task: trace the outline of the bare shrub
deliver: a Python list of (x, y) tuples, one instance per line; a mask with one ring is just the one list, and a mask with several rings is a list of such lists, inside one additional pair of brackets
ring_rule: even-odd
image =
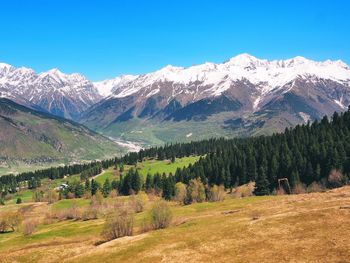
[(155, 192), (154, 189), (151, 189), (147, 192), (148, 200), (153, 201), (157, 199), (158, 197)]
[(66, 219), (81, 219), (81, 210), (78, 208), (76, 203), (74, 202), (73, 202), (71, 207), (66, 210)]
[(140, 196), (131, 195), (129, 198), (128, 203), (130, 208), (134, 210), (135, 213), (139, 213), (143, 211), (145, 203)]
[(109, 196), (110, 198), (114, 198), (118, 197), (118, 191), (115, 189), (114, 189), (110, 192)]
[(34, 191), (32, 197), (33, 201), (36, 202), (43, 202), (44, 200), (44, 192), (40, 190), (39, 191), (38, 189)]
[(131, 236), (133, 233), (134, 217), (133, 213), (131, 213), (126, 209), (122, 209), (120, 210), (112, 213), (107, 216), (103, 229), (103, 230), (101, 234), (104, 239), (108, 241), (111, 240), (121, 237), (126, 236)]
[(186, 185), (180, 182), (177, 182), (175, 186), (175, 200), (180, 204), (184, 204), (186, 200), (187, 191), (186, 189)]
[(155, 202), (151, 210), (151, 223), (153, 227), (153, 229), (159, 229), (166, 228), (170, 225), (172, 218), (172, 213), (170, 208), (167, 202), (162, 200)]
[(306, 186), (304, 184), (300, 183), (299, 183), (297, 184), (296, 184), (292, 191), (293, 194), (302, 194), (306, 193)]
[(141, 222), (140, 227), (140, 231), (141, 233), (145, 233), (151, 231), (153, 228), (151, 221), (149, 217), (144, 218)]
[(16, 212), (6, 212), (1, 215), (0, 222), (0, 233), (2, 232), (11, 231), (15, 231), (17, 227), (18, 227), (22, 220), (22, 216), (20, 213)]
[(50, 190), (48, 190), (47, 194), (46, 192), (45, 198), (49, 204), (51, 204), (57, 201), (58, 201), (58, 195), (56, 191), (52, 189)]
[(31, 235), (39, 224), (39, 221), (36, 219), (25, 219), (27, 220), (23, 221), (22, 225), (23, 229), (23, 234), (26, 236)]
[(223, 201), (225, 198), (226, 194), (225, 189), (223, 185), (219, 186), (215, 185), (213, 187), (209, 188), (208, 195), (208, 201), (213, 202)]
[(276, 191), (276, 195), (286, 195), (286, 193), (283, 187), (279, 187)]
[(324, 190), (322, 186), (318, 183), (316, 182), (311, 183), (307, 188), (307, 192), (309, 193), (316, 192), (322, 192)]
[(328, 183), (330, 188), (337, 188), (343, 186), (345, 183), (345, 179), (343, 175), (339, 170), (333, 169), (332, 169), (328, 177)]
[(97, 219), (98, 217), (99, 211), (98, 206), (95, 206), (91, 205), (87, 207), (82, 213), (82, 220), (86, 221), (89, 220)]
[(101, 205), (103, 204), (103, 200), (104, 198), (102, 193), (101, 190), (97, 190), (97, 191), (96, 193), (93, 197), (98, 204)]
[(91, 191), (86, 191), (83, 196), (84, 199), (91, 199), (92, 195), (91, 196)]
[(205, 189), (203, 184), (200, 180), (196, 179), (192, 179), (189, 183), (187, 189), (187, 198), (186, 203), (190, 203), (201, 202), (205, 201), (206, 196), (205, 195)]
[(54, 219), (56, 219), (56, 215), (50, 211), (51, 212), (48, 212), (46, 213), (42, 223), (45, 225), (48, 225), (53, 223), (57, 220)]
[(74, 193), (70, 192), (68, 192), (66, 196), (67, 199), (74, 199), (75, 197)]
[(253, 196), (253, 194), (255, 187), (255, 182), (250, 182), (247, 184), (236, 187), (233, 191), (233, 193), (234, 197), (239, 198)]

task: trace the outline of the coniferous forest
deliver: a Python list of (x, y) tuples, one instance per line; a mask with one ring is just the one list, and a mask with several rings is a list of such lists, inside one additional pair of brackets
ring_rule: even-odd
[[(0, 187), (3, 192), (15, 192), (19, 183), (26, 181), (32, 187), (40, 183), (40, 179), (47, 178), (53, 179), (62, 178), (66, 175), (80, 173), (83, 180), (100, 173), (102, 168), (126, 164), (133, 165), (142, 160), (152, 158), (162, 160), (166, 159), (173, 160), (184, 156), (197, 155), (202, 156), (198, 162), (183, 169), (178, 168), (175, 174), (163, 175), (158, 174), (150, 175), (142, 182), (139, 174), (132, 169), (118, 182), (114, 182), (114, 188), (123, 194), (127, 194), (131, 191), (138, 191), (142, 188), (148, 190), (152, 188), (163, 192), (163, 196), (169, 199), (174, 195), (174, 186), (178, 181), (187, 184), (193, 179), (200, 179), (203, 184), (208, 186), (223, 185), (227, 189), (253, 181), (256, 182), (255, 195), (266, 195), (272, 193), (278, 186), (278, 179), (287, 178), (292, 190), (300, 184), (307, 186), (315, 182), (325, 187), (334, 187), (347, 182), (350, 174), (350, 108), (347, 112), (339, 114), (335, 112), (330, 119), (326, 116), (321, 120), (287, 129), (283, 133), (266, 136), (247, 138), (228, 139), (220, 138), (187, 143), (179, 143), (146, 149), (136, 153), (130, 153), (122, 157), (88, 164), (66, 166), (24, 173), (17, 175), (9, 175), (0, 177)], [(332, 170), (342, 174), (341, 179), (333, 184), (328, 180)]]

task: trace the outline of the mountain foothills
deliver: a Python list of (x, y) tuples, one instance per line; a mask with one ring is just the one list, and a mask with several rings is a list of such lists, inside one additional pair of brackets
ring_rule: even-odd
[(106, 158), (123, 152), (123, 149), (108, 139), (90, 130), (82, 125), (76, 123), (50, 114), (34, 110), (18, 104), (5, 98), (0, 98), (0, 163), (2, 167), (15, 166), (19, 164), (29, 165), (33, 165), (45, 163), (66, 163), (75, 161), (92, 160), (100, 158)]
[(32, 70), (24, 68), (16, 69), (6, 64), (0, 64), (0, 94), (21, 104), (80, 122), (91, 129), (113, 137), (139, 142), (145, 145), (159, 145), (166, 142), (198, 140), (217, 136), (233, 137), (266, 134), (282, 131), (285, 127), (289, 127), (341, 111), (347, 108), (350, 103), (350, 68), (341, 61), (331, 61), (317, 62), (300, 57), (284, 60), (270, 61), (256, 58), (247, 54), (241, 54), (223, 63), (218, 64), (207, 63), (186, 68), (181, 67), (167, 66), (152, 73), (140, 75), (123, 75), (113, 79), (93, 83), (78, 74), (67, 75), (55, 70), (37, 74)]

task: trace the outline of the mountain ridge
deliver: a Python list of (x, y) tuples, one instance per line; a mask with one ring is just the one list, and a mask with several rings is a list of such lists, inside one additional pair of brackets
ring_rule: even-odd
[[(0, 96), (7, 97), (27, 106), (78, 121), (91, 129), (116, 138), (143, 140), (142, 136), (149, 134), (153, 139), (146, 141), (162, 143), (172, 140), (189, 140), (188, 134), (195, 136), (193, 129), (205, 129), (211, 126), (210, 132), (203, 132), (208, 136), (236, 136), (261, 134), (281, 131), (285, 128), (346, 109), (350, 102), (350, 67), (340, 60), (313, 61), (300, 56), (283, 60), (272, 60), (260, 59), (245, 53), (236, 56), (222, 63), (206, 63), (189, 67), (178, 67), (169, 65), (151, 73), (138, 75), (122, 75), (112, 79), (92, 83), (80, 74), (65, 74), (56, 69), (37, 74), (26, 68), (20, 68), (21, 74), (7, 64), (0, 64)], [(39, 85), (28, 85), (21, 83), (21, 79), (30, 83), (35, 73), (34, 83)], [(174, 138), (170, 129), (178, 131)], [(160, 129), (169, 136), (159, 135)], [(45, 88), (49, 91), (40, 94)], [(209, 124), (204, 127), (198, 123)], [(10, 86), (13, 79), (15, 85)], [(141, 136), (135, 138), (136, 133)], [(30, 100), (33, 94), (35, 99)], [(9, 85), (8, 75), (11, 81)], [(20, 85), (15, 84), (19, 81)]]

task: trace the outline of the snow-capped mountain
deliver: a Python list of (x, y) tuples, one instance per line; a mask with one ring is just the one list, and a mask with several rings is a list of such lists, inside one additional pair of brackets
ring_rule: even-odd
[(130, 90), (129, 85), (127, 85), (138, 77), (138, 75), (123, 75), (117, 77), (113, 79), (110, 79), (98, 82), (94, 82), (94, 84), (98, 91), (102, 96), (106, 97), (110, 95), (115, 92), (119, 93), (123, 93), (124, 92), (119, 92), (119, 90), (126, 90), (124, 91)]
[(171, 92), (168, 98), (174, 98), (181, 94), (188, 94), (192, 101), (212, 96), (218, 96), (230, 89), (235, 82), (246, 80), (257, 87), (256, 98), (254, 106), (256, 110), (266, 96), (273, 92), (277, 91), (291, 81), (299, 77), (307, 79), (325, 79), (334, 81), (343, 84), (348, 84), (350, 81), (350, 70), (348, 66), (340, 60), (336, 61), (332, 61), (316, 62), (299, 56), (291, 59), (270, 61), (258, 59), (248, 54), (241, 54), (221, 64), (207, 63), (186, 68), (181, 67), (167, 66), (153, 73), (135, 76), (129, 75), (118, 77), (114, 79), (95, 83), (99, 90), (103, 91), (103, 94), (107, 95), (111, 93), (111, 98), (121, 98), (141, 92), (146, 98), (161, 93), (162, 83), (172, 83), (173, 87)]
[(49, 112), (59, 116), (71, 119), (75, 119), (80, 113), (95, 103), (99, 101), (102, 97), (97, 90), (93, 83), (88, 80), (80, 74), (65, 74), (56, 69), (54, 69), (38, 74), (31, 69), (23, 67), (17, 68), (7, 64), (0, 63), (0, 97), (5, 97), (13, 100), (19, 103)]
[(350, 68), (340, 60), (317, 62), (301, 57), (284, 60), (276, 60), (270, 61), (256, 58), (247, 54), (241, 54), (223, 63), (207, 63), (186, 68), (182, 67), (167, 66), (152, 73), (135, 76), (121, 77), (111, 80), (97, 83), (100, 90), (107, 90), (112, 93), (105, 99), (93, 106), (82, 115), (81, 122), (95, 129), (107, 129), (110, 133), (119, 128), (118, 123), (138, 120), (142, 120), (143, 126), (148, 120), (153, 123), (168, 121), (204, 121), (215, 118), (219, 113), (221, 121), (217, 123), (225, 128), (245, 128), (257, 123), (261, 126), (274, 126), (274, 131), (302, 122), (331, 114), (335, 111), (343, 111), (350, 103)]
[[(163, 128), (164, 133), (178, 136), (195, 135), (194, 131), (188, 129), (188, 125), (212, 122), (211, 135), (229, 135), (238, 130), (245, 135), (254, 133), (258, 130), (278, 131), (288, 126), (329, 115), (336, 111), (344, 111), (350, 105), (350, 67), (340, 60), (317, 62), (299, 56), (291, 59), (271, 61), (257, 58), (247, 54), (240, 54), (223, 63), (206, 63), (185, 68), (170, 65), (152, 73), (140, 75), (124, 75), (108, 80), (93, 83), (78, 74), (64, 74), (56, 69), (38, 74), (27, 68), (16, 68), (0, 62), (0, 97), (5, 97), (30, 107), (79, 121), (91, 128), (116, 136), (135, 138), (135, 134), (141, 134), (144, 129), (151, 128), (156, 130), (169, 124), (172, 130), (167, 131)], [(165, 141), (163, 137), (156, 132), (156, 140)], [(197, 128), (201, 131), (206, 128)]]

